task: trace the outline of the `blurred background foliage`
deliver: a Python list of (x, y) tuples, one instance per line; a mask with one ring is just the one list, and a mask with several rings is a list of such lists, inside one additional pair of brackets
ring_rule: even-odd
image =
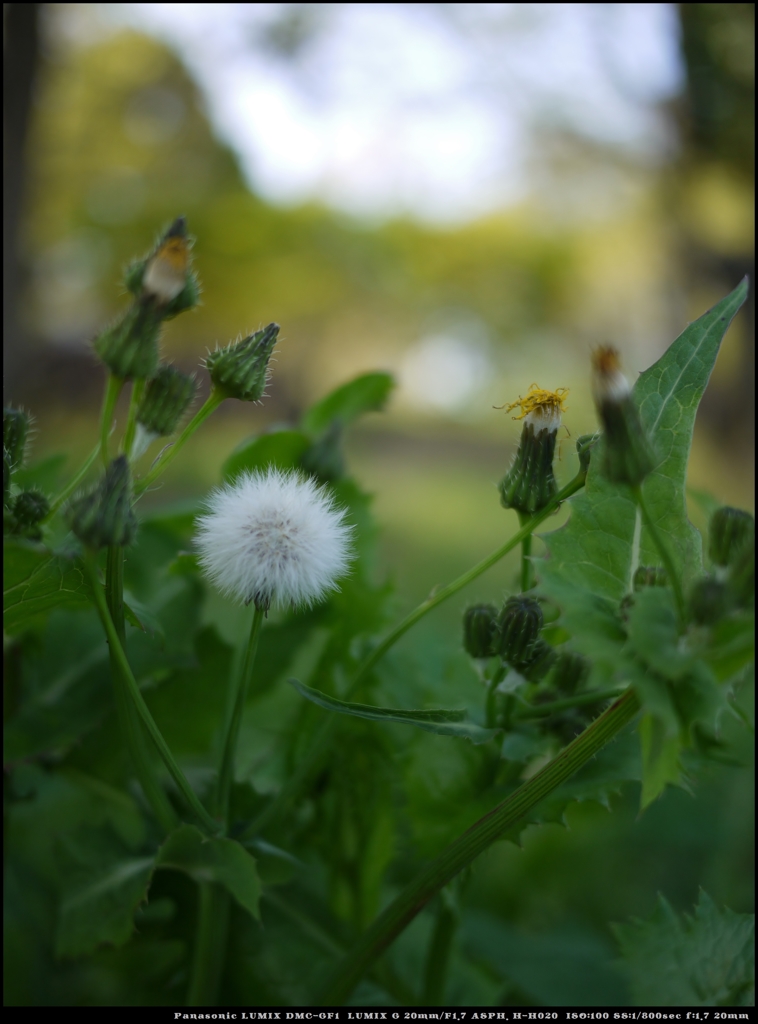
[[(358, 372), (380, 369), (395, 373), (400, 386), (386, 414), (369, 416), (348, 441), (348, 458), (356, 478), (371, 492), (382, 532), (378, 576), (398, 583), (398, 614), (502, 543), (517, 525), (498, 506), (495, 484), (509, 463), (519, 429), (499, 407), (524, 393), (531, 383), (572, 389), (565, 422), (572, 438), (596, 427), (586, 378), (589, 352), (600, 341), (618, 345), (631, 378), (657, 358), (683, 327), (753, 270), (754, 4), (676, 4), (685, 81), (682, 92), (659, 109), (670, 144), (665, 158), (650, 163), (556, 122), (535, 132), (537, 161), (533, 193), (516, 204), (458, 224), (434, 224), (409, 215), (358, 219), (315, 199), (298, 205), (274, 204), (252, 189), (231, 146), (220, 139), (201, 88), (175, 51), (147, 32), (106, 23), (95, 5), (4, 4), (6, 174), (4, 195), (5, 399), (32, 409), (37, 421), (34, 457), (65, 449), (71, 470), (92, 445), (104, 375), (90, 348), (91, 337), (125, 302), (119, 274), (127, 260), (148, 250), (160, 228), (182, 212), (196, 238), (195, 263), (204, 290), (201, 308), (167, 326), (163, 352), (182, 369), (195, 370), (208, 349), (275, 319), (283, 327), (268, 397), (260, 408), (227, 402), (174, 464), (162, 489), (145, 500), (158, 504), (200, 495), (219, 480), (221, 462), (238, 442), (273, 425), (296, 422), (309, 403)], [(526, 933), (552, 936), (558, 950), (576, 949), (578, 933), (612, 951), (607, 922), (650, 912), (658, 889), (678, 908), (691, 908), (700, 885), (739, 912), (752, 908), (750, 768), (713, 766), (697, 785), (696, 798), (670, 791), (638, 822), (633, 794), (620, 795), (614, 813), (581, 804), (570, 813), (570, 831), (547, 825), (527, 832), (524, 853), (500, 843), (482, 859), (469, 899)], [(742, 508), (753, 506), (753, 298), (729, 331), (697, 422), (690, 483)], [(496, 599), (515, 586), (516, 563), (507, 560), (403, 641), (397, 656), (438, 667), (445, 695), (473, 686), (457, 640), (461, 609), (467, 599)], [(420, 802), (437, 800), (457, 773), (441, 740), (420, 741), (431, 781)], [(308, 38), (301, 15), (317, 5), (282, 4), (276, 39), (293, 60)], [(559, 478), (574, 475), (573, 441), (563, 444)], [(530, 990), (529, 971), (512, 1001), (547, 998)]]

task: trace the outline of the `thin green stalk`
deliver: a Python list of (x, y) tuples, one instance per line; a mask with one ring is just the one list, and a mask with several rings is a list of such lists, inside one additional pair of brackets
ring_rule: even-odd
[[(525, 593), (532, 587), (531, 574), (531, 564), (530, 559), (532, 548), (532, 535), (531, 533), (524, 537), (521, 543), (521, 592)], [(529, 521), (530, 517), (525, 514), (518, 512), (519, 522), (522, 527)]]
[(109, 464), (108, 442), (114, 413), (117, 401), (124, 383), (123, 379), (117, 377), (109, 372), (107, 380), (101, 415), (100, 432), (100, 452), (102, 460), (105, 466)]
[(672, 556), (659, 531), (652, 519), (643, 498), (641, 485), (632, 488), (634, 496), (640, 510), (643, 522), (649, 533), (666, 569), (673, 589), (680, 625), (685, 622), (686, 614), (684, 599), (681, 585)]
[[(180, 822), (154, 772), (148, 748), (140, 721), (123, 680), (112, 645), (110, 649), (111, 670), (118, 716), (122, 732), (131, 756), (138, 780), (159, 822), (166, 833), (171, 832)], [(106, 576), (106, 599), (116, 632), (123, 647), (125, 640), (125, 630), (123, 596), (123, 549), (118, 546), (110, 546), (107, 553)]]
[(640, 706), (636, 693), (630, 689), (546, 766), (451, 844), (436, 858), (425, 866), (357, 941), (350, 952), (337, 967), (321, 995), (320, 1006), (342, 1005), (364, 974), (437, 892), (501, 836), (516, 825), (537, 804), (587, 762), (619, 732), (636, 714)]
[(224, 965), (228, 936), (230, 900), (228, 891), (220, 885), (209, 882), (201, 882), (198, 888), (198, 922), (190, 981), (186, 1002), (186, 1006), (211, 1006), (216, 1004), (218, 987)]
[(123, 450), (129, 460), (130, 459), (135, 435), (137, 422), (136, 418), (138, 409), (146, 386), (146, 380), (141, 378), (134, 381), (132, 387), (125, 431), (123, 441)]
[(168, 466), (191, 436), (224, 400), (224, 396), (212, 391), (207, 400), (188, 423), (174, 443), (154, 464), (151, 469), (135, 486), (135, 496), (141, 495)]
[(427, 953), (425, 966), (423, 990), (420, 1005), (425, 1006), (445, 1005), (444, 994), (448, 966), (453, 939), (458, 922), (458, 916), (450, 905), (443, 899), (439, 907)]
[(53, 518), (60, 508), (76, 489), (84, 478), (89, 470), (96, 460), (101, 450), (102, 441), (98, 441), (97, 445), (94, 448), (75, 475), (51, 503), (49, 511), (42, 521), (43, 523), (48, 521)]
[(562, 699), (534, 706), (518, 713), (515, 717), (519, 719), (524, 719), (547, 716), (567, 709), (594, 704), (619, 696), (621, 692), (618, 687), (608, 688), (608, 689), (585, 693), (569, 698)]
[[(345, 699), (350, 699), (369, 672), (382, 657), (413, 625), (439, 605), (462, 589), (504, 557), (556, 510), (561, 503), (583, 487), (586, 477), (586, 471), (580, 471), (555, 497), (551, 503), (533, 517), (507, 542), (493, 553), (445, 587), (437, 591), (401, 621), (377, 646), (362, 663), (351, 683)], [(321, 726), (311, 747), (303, 760), (272, 802), (245, 830), (244, 838), (256, 836), (283, 812), (308, 780), (317, 771), (322, 758), (329, 751), (333, 733), (338, 724), (337, 716), (331, 716)]]
[(110, 645), (111, 651), (128, 692), (147, 731), (176, 784), (188, 804), (209, 834), (217, 834), (221, 829), (220, 824), (211, 817), (199, 801), (172, 755), (143, 698), (130, 667), (112, 619), (101, 587), (98, 580), (93, 552), (88, 551), (83, 562), (91, 587), (97, 610)]
[(222, 754), (215, 798), (215, 813), (226, 822), (228, 815), (229, 796), (232, 782), (237, 743), (248, 689), (258, 644), (261, 626), (266, 613), (265, 608), (256, 605), (241, 670), (233, 679), (234, 690), (231, 711), (227, 724), (222, 749)]

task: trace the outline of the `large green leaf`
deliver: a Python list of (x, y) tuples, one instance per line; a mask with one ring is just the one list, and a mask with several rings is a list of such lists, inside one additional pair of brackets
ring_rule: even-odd
[(662, 896), (651, 919), (613, 927), (623, 955), (622, 968), (629, 978), (636, 1006), (751, 1006), (754, 1002), (754, 915), (735, 913), (728, 909), (719, 910), (703, 890), (693, 917), (679, 918)]
[(154, 856), (136, 856), (108, 829), (83, 827), (61, 841), (60, 854), (63, 879), (63, 885), (55, 947), (57, 956), (78, 956), (92, 952), (103, 943), (121, 945), (129, 939), (134, 929), (134, 914), (139, 904), (145, 900), (155, 864)]
[(225, 481), (231, 482), (242, 473), (265, 469), (270, 466), (285, 470), (299, 468), (303, 456), (311, 444), (309, 438), (301, 431), (289, 429), (278, 429), (244, 442), (237, 447), (222, 465), (222, 476)]
[(83, 609), (91, 604), (90, 589), (83, 572), (74, 562), (62, 556), (52, 554), (39, 544), (17, 539), (7, 539), (4, 544), (4, 630), (9, 633), (18, 633), (52, 608), (63, 607)]
[(302, 419), (302, 429), (311, 434), (320, 434), (337, 421), (343, 428), (364, 413), (383, 409), (394, 385), (393, 377), (387, 373), (375, 372), (362, 375), (336, 389), (308, 410)]
[(291, 677), (289, 682), (302, 696), (325, 709), (346, 715), (388, 723), (410, 725), (422, 730), (446, 736), (464, 737), (477, 744), (486, 742), (496, 734), (497, 730), (484, 728), (470, 721), (465, 710), (447, 709), (412, 710), (381, 708), (338, 700), (308, 686)]
[(158, 853), (156, 866), (183, 871), (199, 882), (215, 882), (225, 887), (241, 906), (257, 919), (259, 915), (258, 907), (261, 889), (255, 858), (234, 839), (204, 837), (198, 829), (190, 825), (182, 825), (168, 837)]
[[(644, 482), (643, 493), (652, 518), (668, 546), (674, 561), (686, 581), (702, 570), (701, 538), (686, 516), (685, 485), (688, 458), (697, 408), (709, 378), (722, 339), (734, 315), (746, 299), (748, 286), (746, 278), (733, 292), (688, 327), (653, 366), (641, 374), (632, 391), (645, 428), (657, 452), (658, 465)], [(550, 556), (536, 562), (543, 591), (563, 608), (566, 627), (574, 634), (583, 632), (581, 610), (571, 596), (581, 589), (617, 604), (632, 588), (632, 578), (638, 565), (661, 563), (627, 487), (608, 483), (599, 472), (603, 455), (601, 439), (592, 456), (585, 489), (571, 500), (572, 515), (565, 527), (543, 536)]]

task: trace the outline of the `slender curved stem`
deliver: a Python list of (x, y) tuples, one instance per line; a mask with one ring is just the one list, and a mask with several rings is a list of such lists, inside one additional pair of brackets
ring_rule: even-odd
[[(445, 587), (437, 591), (395, 626), (362, 663), (351, 683), (345, 699), (350, 698), (373, 667), (394, 644), (417, 622), (432, 610), (462, 589), (504, 557), (556, 510), (561, 503), (583, 487), (586, 477), (586, 471), (580, 471), (555, 497), (552, 502), (532, 518), (507, 542), (493, 553)], [(243, 834), (246, 839), (258, 834), (283, 812), (312, 775), (316, 772), (323, 756), (328, 752), (338, 720), (336, 715), (326, 719), (318, 731), (310, 749), (276, 797), (247, 828)]]
[(97, 445), (90, 453), (80, 468), (75, 475), (51, 503), (49, 511), (42, 521), (44, 523), (53, 518), (60, 508), (76, 489), (84, 478), (100, 453), (102, 441), (98, 441)]
[(630, 689), (546, 766), (453, 842), (436, 858), (425, 866), (413, 880), (379, 916), (371, 927), (361, 936), (325, 985), (319, 1005), (341, 1005), (364, 974), (391, 943), (409, 924), (439, 890), (507, 831), (514, 826), (537, 804), (587, 762), (619, 732), (636, 714), (640, 707), (636, 694)]
[(513, 715), (518, 719), (527, 719), (548, 716), (571, 708), (595, 704), (619, 696), (621, 692), (617, 686), (612, 688), (580, 694), (574, 697), (562, 699), (530, 707)]
[(672, 556), (657, 527), (651, 517), (643, 498), (641, 485), (632, 488), (634, 496), (640, 510), (643, 522), (649, 533), (667, 571), (674, 594), (680, 626), (685, 622), (686, 614), (684, 600), (681, 585)]
[(135, 484), (135, 496), (141, 495), (168, 466), (191, 436), (224, 400), (224, 396), (212, 391), (207, 400), (185, 427), (175, 442), (153, 465), (146, 475)]
[[(151, 763), (150, 755), (141, 724), (124, 682), (112, 645), (110, 645), (111, 670), (118, 715), (122, 732), (130, 753), (139, 782), (159, 822), (166, 833), (170, 832), (179, 824), (179, 820), (156, 776)], [(108, 549), (106, 568), (106, 599), (113, 623), (121, 644), (125, 643), (125, 629), (123, 603), (123, 548), (111, 545)]]
[(207, 832), (214, 835), (221, 831), (221, 825), (212, 818), (201, 804), (172, 755), (143, 698), (130, 667), (112, 619), (101, 587), (97, 578), (93, 551), (86, 552), (83, 562), (91, 587), (97, 610), (110, 645), (111, 651), (128, 692), (147, 731), (156, 746), (161, 757), (184, 798)]
[(266, 613), (265, 608), (256, 605), (241, 670), (232, 683), (234, 688), (231, 711), (227, 724), (222, 749), (222, 754), (215, 799), (215, 812), (226, 824), (228, 816), (229, 798), (233, 774), (237, 743), (243, 713), (259, 639), (261, 626)]
[(109, 373), (108, 375), (101, 414), (100, 431), (100, 455), (105, 466), (109, 464), (108, 441), (116, 404), (124, 383), (123, 379)]
[(131, 459), (131, 454), (134, 442), (134, 438), (136, 429), (136, 419), (137, 413), (146, 385), (146, 380), (141, 378), (133, 381), (125, 431), (123, 441), (123, 450), (127, 457), (127, 459)]

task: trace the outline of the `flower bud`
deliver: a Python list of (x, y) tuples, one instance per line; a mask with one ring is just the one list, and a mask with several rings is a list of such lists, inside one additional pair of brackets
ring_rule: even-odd
[(181, 418), (195, 395), (196, 384), (193, 376), (186, 375), (169, 365), (162, 365), (155, 376), (148, 383), (141, 400), (137, 414), (137, 422), (153, 437), (170, 435), (175, 431)]
[(558, 655), (552, 672), (550, 681), (557, 690), (569, 696), (579, 689), (589, 676), (590, 668), (589, 662), (580, 654), (568, 650), (562, 651)]
[(730, 598), (738, 607), (746, 608), (754, 605), (755, 589), (755, 544), (753, 533), (739, 550), (741, 555), (731, 566), (727, 587)]
[(158, 341), (162, 317), (156, 305), (135, 303), (115, 323), (100, 334), (94, 341), (94, 348), (100, 358), (114, 376), (124, 379), (131, 378), (143, 379), (153, 377), (158, 365)]
[(532, 515), (545, 507), (557, 493), (557, 485), (553, 471), (553, 462), (557, 433), (567, 392), (563, 387), (555, 392), (546, 391), (533, 384), (526, 397), (505, 407), (507, 411), (517, 407), (521, 408), (521, 414), (513, 419), (523, 419), (524, 423), (518, 449), (513, 464), (498, 486), (500, 494), (501, 505), (506, 508), (512, 508), (523, 514)]
[(87, 546), (97, 548), (108, 546), (124, 546), (131, 542), (136, 532), (137, 525), (131, 504), (131, 489), (129, 464), (125, 456), (121, 455), (110, 463), (103, 478), (91, 492), (73, 500), (70, 504), (68, 512), (69, 523), (74, 534)]
[(549, 673), (556, 660), (557, 655), (553, 647), (539, 637), (533, 645), (531, 657), (528, 663), (521, 667), (521, 671), (530, 682), (538, 683)]
[(728, 596), (725, 584), (711, 575), (697, 580), (692, 587), (689, 598), (689, 607), (692, 618), (696, 623), (704, 625), (712, 625), (724, 616), (728, 609)]
[(722, 507), (713, 514), (709, 526), (709, 554), (712, 562), (716, 565), (725, 567), (733, 564), (743, 556), (743, 550), (754, 538), (754, 517), (746, 512), (732, 507)]
[(30, 417), (21, 410), (9, 407), (5, 407), (3, 411), (3, 442), (4, 450), (7, 454), (8, 464), (11, 470), (18, 468), (23, 465), (25, 449), (30, 423)]
[(493, 631), (497, 617), (497, 610), (494, 605), (487, 604), (485, 605), (475, 605), (466, 609), (463, 618), (463, 645), (466, 652), (470, 657), (477, 659), (484, 659), (490, 657), (493, 653), (492, 645), (493, 639)]
[(533, 658), (535, 645), (543, 624), (543, 615), (539, 603), (533, 598), (522, 596), (513, 596), (506, 601), (496, 621), (493, 633), (493, 653), (497, 654), (515, 668), (527, 665)]
[(47, 514), (49, 510), (49, 503), (46, 497), (37, 489), (31, 489), (17, 495), (13, 503), (13, 514), (19, 524), (25, 527), (33, 526), (40, 522)]
[(160, 308), (162, 318), (167, 319), (196, 305), (199, 297), (199, 287), (196, 277), (190, 267), (190, 256), (191, 250), (185, 217), (178, 217), (161, 237), (152, 252), (146, 258), (136, 261), (129, 266), (125, 275), (125, 286), (140, 302), (151, 302)]
[(664, 568), (656, 566), (651, 567), (645, 566), (639, 566), (635, 572), (633, 578), (633, 587), (634, 591), (638, 591), (646, 587), (655, 586), (667, 586), (669, 582), (668, 574)]
[(263, 395), (268, 376), (268, 363), (278, 336), (279, 325), (272, 323), (264, 329), (222, 349), (218, 349), (207, 357), (206, 363), (214, 388), (224, 396), (246, 401), (258, 401)]
[(618, 354), (612, 347), (604, 347), (594, 352), (592, 388), (594, 400), (604, 429), (605, 446), (602, 473), (609, 481), (638, 486), (655, 466), (655, 457), (640, 420), (639, 413), (633, 399), (630, 386), (620, 370)]

